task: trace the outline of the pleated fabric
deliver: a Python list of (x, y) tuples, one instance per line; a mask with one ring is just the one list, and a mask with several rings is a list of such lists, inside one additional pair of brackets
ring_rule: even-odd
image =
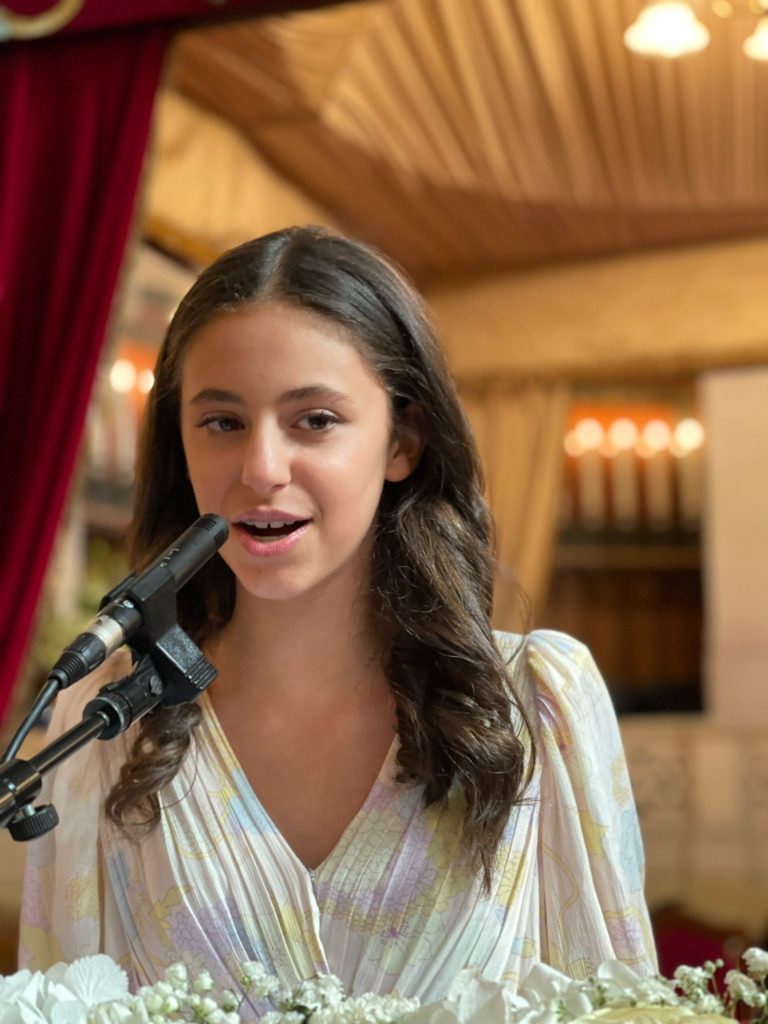
[[(619, 730), (607, 690), (586, 647), (564, 634), (540, 631), (524, 637), (497, 633), (498, 644), (511, 661), (511, 676), (534, 725), (538, 751), (534, 777), (523, 801), (513, 809), (504, 835), (490, 892), (486, 895), (461, 846), (464, 793), (455, 786), (442, 806), (424, 809), (420, 788), (396, 783), (396, 738), (369, 794), (328, 858), (313, 871), (307, 870), (272, 823), (233, 754), (206, 696), (194, 747), (176, 778), (162, 792), (162, 826), (139, 843), (129, 841), (104, 820), (102, 804), (126, 755), (131, 735), (89, 746), (55, 770), (43, 797), (59, 807), (61, 826), (31, 844), (24, 890), (20, 960), (33, 969), (96, 952), (106, 952), (125, 967), (134, 985), (155, 982), (169, 964), (182, 960), (193, 969), (208, 968), (220, 986), (234, 987), (239, 963), (258, 959), (288, 987), (319, 972), (337, 974), (351, 994), (396, 992), (428, 1002), (443, 997), (452, 978), (464, 967), (476, 967), (489, 978), (519, 984), (534, 963), (541, 960), (575, 977), (585, 977), (606, 959), (621, 959), (642, 974), (655, 971), (655, 953), (643, 892), (643, 850)], [(102, 673), (59, 698), (50, 731), (57, 735), (79, 719), (82, 706), (106, 679)]]

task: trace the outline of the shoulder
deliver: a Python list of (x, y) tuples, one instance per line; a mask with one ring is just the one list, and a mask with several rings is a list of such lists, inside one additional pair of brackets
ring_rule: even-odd
[(536, 718), (545, 720), (565, 716), (571, 719), (592, 718), (596, 715), (613, 715), (612, 703), (604, 681), (587, 646), (572, 636), (553, 630), (537, 630), (524, 635), (496, 632), (495, 637), (500, 651), (508, 664), (511, 684), (519, 699)]
[(515, 658), (524, 653), (528, 661), (539, 659), (546, 663), (556, 664), (560, 662), (571, 663), (592, 659), (588, 648), (584, 643), (569, 635), (555, 630), (540, 629), (524, 634), (519, 634), (500, 631), (494, 631), (495, 640), (502, 654)]

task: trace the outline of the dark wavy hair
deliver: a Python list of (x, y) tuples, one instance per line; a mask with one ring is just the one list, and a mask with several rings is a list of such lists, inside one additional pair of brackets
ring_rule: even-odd
[[(158, 361), (155, 386), (149, 398), (139, 454), (130, 560), (137, 568), (159, 554), (199, 514), (187, 474), (180, 429), (179, 371), (186, 346), (197, 330), (216, 317), (267, 301), (301, 307), (342, 326), (389, 394), (394, 430), (407, 429), (409, 417), (416, 408), (423, 449), (417, 467), (404, 481), (385, 484), (375, 523), (371, 575), (372, 612), (384, 644), (384, 670), (395, 699), (399, 740), (398, 781), (422, 786), (425, 807), (443, 801), (452, 785), (460, 784), (465, 796), (463, 844), (489, 887), (497, 849), (512, 807), (521, 800), (533, 763), (533, 736), (490, 627), (493, 585), (492, 528), (476, 449), (449, 372), (422, 301), (400, 270), (374, 248), (312, 226), (274, 232), (229, 250), (204, 271), (182, 301), (171, 322)], [(201, 713), (196, 704), (155, 711), (142, 720), (138, 737), (107, 801), (108, 817), (123, 828), (153, 828), (159, 820), (158, 790), (176, 774)], [(229, 620), (234, 606), (234, 575), (217, 554), (179, 593), (179, 622), (199, 644)], [(529, 732), (531, 756), (527, 759), (521, 732)]]

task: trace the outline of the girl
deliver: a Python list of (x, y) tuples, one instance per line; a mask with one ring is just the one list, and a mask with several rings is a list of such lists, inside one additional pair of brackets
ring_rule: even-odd
[[(221, 673), (198, 704), (153, 712), (114, 742), (92, 745), (60, 767), (47, 793), (63, 816), (61, 826), (32, 845), (26, 882), (21, 943), (22, 963), (37, 967), (102, 950), (123, 963), (135, 983), (153, 982), (176, 959), (207, 968), (228, 987), (239, 963), (257, 958), (288, 987), (320, 971), (337, 974), (353, 994), (371, 991), (439, 1000), (458, 971), (472, 965), (492, 979), (518, 983), (537, 959), (582, 978), (605, 959), (620, 958), (642, 973), (656, 967), (644, 898), (642, 850), (619, 734), (607, 692), (586, 649), (564, 635), (539, 632), (520, 638), (491, 632), (491, 530), (475, 448), (422, 302), (395, 266), (362, 244), (310, 227), (268, 235), (226, 253), (202, 274), (178, 308), (161, 352), (139, 457), (132, 555), (136, 567), (148, 563), (201, 513), (217, 512), (231, 524), (223, 550), (179, 593), (179, 619)], [(73, 725), (96, 688), (131, 668), (122, 651), (88, 682), (70, 689), (57, 703), (53, 731)]]

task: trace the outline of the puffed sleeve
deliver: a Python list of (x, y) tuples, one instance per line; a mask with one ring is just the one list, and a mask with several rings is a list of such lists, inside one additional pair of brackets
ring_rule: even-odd
[[(42, 793), (36, 803), (53, 803), (61, 820), (56, 828), (28, 844), (20, 926), (19, 966), (43, 970), (61, 960), (67, 961), (103, 951), (104, 887), (99, 824), (106, 787), (110, 782), (105, 746), (123, 745), (121, 736), (107, 743), (97, 740), (91, 741), (44, 778)], [(121, 651), (106, 665), (56, 698), (47, 737), (49, 742), (81, 721), (83, 708), (104, 683), (130, 672), (129, 659)]]
[(619, 959), (643, 975), (656, 972), (656, 955), (644, 893), (644, 858), (638, 821), (619, 729), (609, 693), (587, 647), (564, 634), (548, 631), (532, 632), (525, 647), (525, 659), (533, 690), (534, 720), (540, 768), (540, 825), (538, 843), (541, 954), (544, 961), (573, 977), (587, 977), (603, 960)]

